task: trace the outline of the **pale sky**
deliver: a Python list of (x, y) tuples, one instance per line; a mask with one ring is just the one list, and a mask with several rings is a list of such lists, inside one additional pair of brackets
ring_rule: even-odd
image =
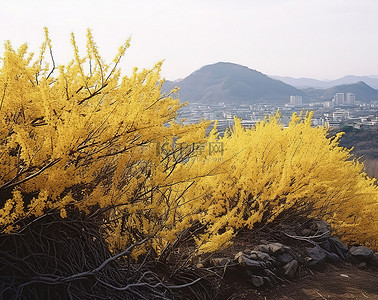
[(122, 69), (126, 74), (135, 66), (142, 68), (151, 68), (156, 61), (165, 60), (161, 76), (171, 80), (182, 78), (203, 66), (221, 61), (237, 63), (270, 75), (301, 77), (310, 77), (320, 79), (334, 79), (347, 75), (378, 75), (378, 0), (171, 0), (109, 0), (105, 1), (91, 0), (0, 0), (0, 41), (10, 40), (15, 47), (27, 41), (32, 51), (36, 51), (43, 39), (43, 27), (48, 26), (52, 40), (55, 59), (58, 64), (65, 64), (73, 57), (70, 45), (70, 33), (74, 32), (84, 54), (85, 36), (86, 28), (91, 28), (103, 57), (110, 60), (124, 40), (131, 36), (131, 46), (123, 60)]

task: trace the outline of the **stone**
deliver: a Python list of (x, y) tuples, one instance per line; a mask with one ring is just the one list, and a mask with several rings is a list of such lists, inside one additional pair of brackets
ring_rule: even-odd
[(367, 247), (363, 246), (355, 246), (357, 247), (352, 247), (350, 248), (349, 253), (353, 256), (358, 258), (364, 261), (366, 261), (370, 260), (374, 258), (374, 254), (373, 250)]
[(269, 261), (265, 261), (264, 264), (265, 264), (265, 268), (269, 269), (273, 269), (271, 270), (275, 269), (274, 263), (276, 262), (272, 261), (274, 262)]
[(248, 251), (248, 252), (244, 250), (243, 252), (238, 252), (235, 256), (234, 258), (237, 260), (242, 255), (252, 260), (255, 260), (267, 262), (273, 262), (276, 260), (273, 258), (268, 254), (264, 252), (260, 251)]
[(314, 268), (314, 269), (318, 268), (322, 268), (324, 265), (326, 254), (324, 250), (318, 245), (317, 245), (311, 249), (310, 250), (308, 253), (308, 257), (306, 258), (307, 262), (307, 266), (310, 268)]
[(344, 252), (348, 252), (348, 247), (336, 237), (331, 237), (330, 239), (329, 237), (329, 242), (335, 247), (336, 247), (342, 251)]
[(277, 260), (283, 264), (286, 264), (292, 261), (293, 259), (294, 261), (294, 257), (289, 253), (285, 252), (281, 254), (279, 254), (276, 256)]
[(234, 259), (237, 260), (238, 260), (239, 257), (245, 254), (243, 252), (239, 252), (235, 254)]
[(326, 254), (324, 250), (318, 245), (316, 245), (308, 252), (308, 256), (314, 260), (321, 261), (322, 261), (326, 258)]
[(265, 253), (269, 253), (270, 251), (269, 252), (269, 247), (267, 245), (261, 244), (262, 245), (258, 245), (252, 249), (255, 251), (260, 251)]
[(339, 257), (345, 260), (346, 259), (346, 255), (348, 251), (348, 247), (336, 237), (332, 237), (328, 239), (328, 240), (330, 244), (330, 252), (336, 253)]
[(261, 260), (257, 257), (259, 256), (254, 252), (256, 251), (251, 252), (248, 256), (247, 254), (247, 257), (254, 260)]
[(294, 278), (294, 277), (296, 274), (298, 267), (298, 261), (294, 259), (295, 260), (293, 260), (289, 262), (283, 267), (284, 271), (284, 275), (290, 279)]
[(354, 265), (356, 265), (362, 262), (361, 261), (358, 257), (351, 255), (349, 252), (345, 254), (345, 260), (350, 263)]
[(271, 243), (267, 245), (269, 249), (269, 253), (274, 254), (274, 255), (283, 253), (285, 250), (283, 244), (279, 243)]
[(226, 266), (230, 264), (230, 259), (226, 258), (214, 258), (210, 260), (210, 265), (213, 266)]
[(256, 259), (263, 261), (273, 261), (274, 259), (268, 254), (264, 252), (260, 251), (253, 251), (252, 250), (251, 255), (253, 255), (257, 258)]
[(330, 234), (329, 229), (330, 227), (328, 223), (322, 220), (318, 220), (314, 222), (314, 223), (311, 227), (315, 232), (312, 234), (320, 237), (314, 238), (314, 241), (320, 242), (330, 238)]
[(319, 244), (320, 247), (329, 252), (332, 252), (331, 247), (331, 241), (330, 243), (329, 239), (327, 239), (325, 240)]
[(326, 251), (325, 250), (327, 260), (334, 263), (339, 262), (340, 262), (340, 257), (335, 253), (330, 252)]
[(250, 279), (252, 283), (255, 287), (260, 287), (264, 285), (264, 278), (262, 276), (252, 275)]
[(375, 254), (373, 259), (369, 261), (369, 264), (373, 266), (378, 268), (378, 254)]
[(311, 227), (315, 227), (318, 232), (325, 233), (329, 231), (330, 225), (326, 222), (323, 220), (317, 220), (314, 222), (314, 226)]
[(253, 260), (244, 255), (242, 255), (237, 258), (237, 262), (238, 262), (240, 266), (251, 269), (263, 269), (265, 268), (265, 264), (262, 262), (258, 262), (260, 261)]

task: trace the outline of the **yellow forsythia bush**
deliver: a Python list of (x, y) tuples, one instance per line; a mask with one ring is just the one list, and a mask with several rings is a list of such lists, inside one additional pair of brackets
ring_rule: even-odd
[(253, 228), (256, 223), (270, 222), (281, 216), (291, 218), (288, 214), (291, 209), (302, 210), (304, 214), (311, 212), (311, 215), (324, 217), (345, 241), (367, 244), (377, 250), (378, 230), (378, 187), (374, 184), (375, 180), (363, 173), (363, 165), (352, 157), (349, 150), (338, 145), (341, 134), (331, 138), (327, 136), (328, 130), (324, 127), (311, 127), (312, 112), (303, 117), (294, 114), (288, 127), (284, 128), (277, 117), (272, 117), (261, 122), (251, 129), (243, 128), (239, 119), (235, 119), (235, 126), (220, 138), (214, 128), (209, 138), (209, 148), (212, 142), (217, 142), (222, 151), (194, 161), (192, 167), (205, 169), (214, 176), (202, 177), (198, 180), (196, 190), (206, 195), (192, 206), (201, 206), (202, 222), (208, 224), (206, 232), (197, 238), (200, 252), (215, 251), (219, 246), (229, 242), (237, 229), (244, 227)]
[[(46, 28), (45, 40), (37, 57), (27, 51), (26, 44), (15, 50), (8, 41), (5, 45), (5, 52), (1, 59), (0, 82), (0, 233), (16, 231), (29, 220), (43, 216), (48, 212), (58, 211), (63, 219), (73, 208), (85, 214), (111, 219), (121, 211), (127, 212), (127, 216), (132, 215), (129, 227), (144, 227), (141, 233), (148, 234), (149, 219), (139, 217), (147, 214), (162, 216), (165, 204), (161, 201), (171, 201), (164, 195), (177, 179), (174, 171), (178, 162), (170, 157), (157, 156), (157, 145), (166, 144), (172, 148), (173, 138), (191, 143), (202, 142), (208, 124), (204, 123), (187, 126), (175, 121), (180, 103), (169, 95), (161, 95), (160, 62), (150, 70), (139, 71), (136, 67), (130, 77), (122, 77), (118, 65), (130, 42), (123, 44), (111, 64), (103, 62), (89, 30), (87, 34), (87, 47), (85, 55), (81, 57), (73, 34), (71, 39), (74, 59), (65, 66), (56, 66), (52, 54), (52, 46)], [(106, 223), (104, 232), (108, 231), (111, 244), (122, 238), (115, 234), (118, 224)], [(135, 242), (131, 237), (127, 242)]]
[(134, 70), (130, 77), (121, 77), (119, 62), (129, 45), (128, 40), (121, 48), (111, 64), (102, 61), (90, 30), (87, 35), (87, 52), (82, 58), (72, 34), (74, 59), (65, 66), (56, 66), (52, 54), (48, 65), (45, 55), (51, 53), (51, 43), (46, 30), (45, 41), (37, 58), (27, 51), (26, 44), (15, 50), (7, 41), (1, 64), (0, 77), (0, 233), (17, 231), (28, 222), (51, 212), (58, 212), (63, 219), (78, 211), (103, 222), (102, 230), (112, 250), (117, 251), (150, 236), (146, 244), (136, 248), (135, 257), (151, 248), (157, 256), (176, 241), (180, 234), (195, 224), (201, 224), (203, 230), (195, 234), (198, 253), (215, 251), (229, 244), (239, 228), (252, 228), (258, 223), (270, 222), (294, 209), (317, 216), (323, 216), (346, 241), (364, 243), (377, 249), (377, 235), (378, 191), (374, 181), (363, 173), (363, 165), (351, 157), (350, 151), (338, 146), (339, 135), (333, 138), (327, 137), (327, 128), (311, 126), (311, 113), (304, 117), (294, 115), (288, 127), (284, 128), (277, 117), (267, 118), (251, 129), (244, 129), (237, 118), (233, 128), (220, 137), (215, 127), (206, 138), (205, 132), (210, 123), (184, 125), (176, 119), (181, 104), (169, 95), (161, 95), (160, 62), (150, 70)]

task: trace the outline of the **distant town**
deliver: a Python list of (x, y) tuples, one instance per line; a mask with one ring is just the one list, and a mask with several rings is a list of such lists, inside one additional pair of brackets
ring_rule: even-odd
[(291, 95), (286, 104), (229, 104), (222, 102), (215, 104), (204, 104), (192, 102), (183, 108), (179, 116), (181, 119), (186, 118), (185, 123), (189, 124), (198, 122), (202, 119), (207, 120), (218, 120), (218, 128), (219, 132), (224, 132), (226, 128), (234, 125), (234, 116), (241, 118), (243, 126), (248, 127), (252, 127), (258, 122), (262, 120), (268, 115), (273, 115), (279, 110), (282, 116), (282, 123), (286, 126), (289, 122), (291, 117), (294, 112), (309, 111), (313, 111), (314, 115), (312, 120), (313, 126), (329, 126), (336, 129), (345, 126), (351, 126), (356, 129), (371, 128), (378, 128), (378, 101), (367, 103), (356, 98), (355, 93), (336, 93), (332, 101), (303, 103), (302, 96)]
[(177, 95), (181, 101), (190, 103), (182, 109), (179, 118), (184, 119), (186, 123), (198, 123), (201, 119), (210, 120), (218, 120), (218, 129), (221, 133), (234, 124), (234, 116), (241, 118), (244, 127), (251, 127), (269, 115), (273, 115), (279, 110), (282, 116), (281, 120), (284, 125), (288, 124), (293, 113), (304, 111), (314, 111), (312, 122), (314, 126), (328, 126), (334, 129), (338, 129), (348, 125), (350, 129), (378, 128), (378, 77), (369, 77), (347, 76), (334, 81), (321, 81), (308, 78), (297, 79), (288, 77), (270, 77), (258, 71), (237, 64), (226, 62), (220, 62), (204, 66), (183, 79), (176, 81), (165, 81), (163, 91), (167, 93), (176, 87), (180, 88)]

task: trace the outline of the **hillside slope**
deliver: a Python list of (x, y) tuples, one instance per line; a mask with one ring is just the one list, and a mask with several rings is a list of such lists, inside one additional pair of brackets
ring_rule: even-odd
[(243, 66), (231, 63), (220, 62), (215, 64), (204, 66), (179, 82), (166, 82), (164, 87), (165, 91), (177, 85), (180, 88), (179, 95), (182, 101), (205, 103), (216, 103), (220, 102), (245, 103), (249, 104), (256, 103), (288, 103), (291, 95), (298, 95), (305, 96), (304, 92), (293, 87), (278, 80), (275, 80), (262, 73)]
[(322, 93), (321, 98), (325, 100), (332, 100), (335, 94), (338, 93), (346, 93), (351, 92), (355, 94), (356, 96), (356, 100), (359, 101), (374, 101), (378, 100), (378, 90), (374, 89), (362, 81), (352, 84), (339, 85), (331, 88), (327, 89)]

